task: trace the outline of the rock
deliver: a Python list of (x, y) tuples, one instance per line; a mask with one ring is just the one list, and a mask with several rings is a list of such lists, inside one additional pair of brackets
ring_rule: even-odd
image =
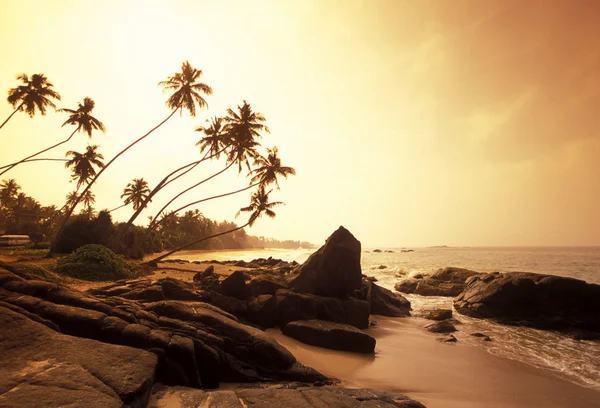
[(148, 406), (150, 408), (159, 408), (167, 406), (176, 406), (182, 408), (193, 408), (197, 407), (210, 408), (228, 407), (233, 408), (255, 407), (260, 408), (301, 408), (326, 407), (368, 408), (375, 407), (386, 408), (426, 408), (422, 404), (401, 394), (379, 391), (372, 389), (356, 389), (333, 387), (310, 387), (296, 384), (268, 386), (259, 383), (256, 387), (248, 388), (239, 387), (227, 390), (206, 391), (182, 387), (166, 387), (158, 383), (153, 389), (153, 393)]
[(366, 329), (369, 323), (370, 307), (369, 303), (365, 301), (352, 298), (342, 300), (336, 298), (297, 293), (281, 289), (276, 292), (277, 312), (277, 322), (280, 327), (283, 327), (292, 321), (299, 320), (309, 320), (316, 319), (325, 320), (337, 323), (348, 324), (360, 329)]
[(438, 321), (445, 320), (452, 318), (453, 314), (452, 309), (429, 309), (427, 310), (422, 310), (420, 313), (421, 317), (425, 318), (425, 319)]
[(415, 275), (415, 277), (402, 280), (395, 285), (395, 290), (403, 293), (416, 294), (423, 296), (447, 296), (454, 297), (458, 295), (464, 290), (466, 280), (473, 276), (480, 275), (480, 273), (461, 268), (447, 267), (439, 270), (430, 276)]
[(250, 290), (254, 296), (264, 295), (266, 294), (270, 295), (274, 295), (278, 289), (286, 289), (287, 287), (284, 282), (271, 276), (265, 275), (259, 275), (251, 280), (249, 284)]
[(458, 341), (455, 336), (451, 335), (448, 335), (450, 336), (438, 338), (437, 340), (441, 342), (448, 343), (453, 343)]
[(344, 297), (361, 286), (362, 276), (360, 261), (361, 249), (361, 244), (350, 232), (343, 227), (339, 227), (327, 240), (325, 244), (308, 258), (306, 262), (296, 268), (293, 273), (297, 275), (291, 282), (290, 287), (295, 291), (303, 293), (334, 297)]
[(376, 267), (376, 269), (383, 270), (383, 269), (387, 269), (387, 266), (385, 265), (378, 265), (380, 266)]
[(319, 320), (308, 320), (306, 321), (295, 321), (287, 324), (283, 329), (283, 334), (296, 339), (304, 343), (330, 349), (363, 353), (374, 353), (374, 350), (376, 342), (374, 338), (352, 326)]
[(0, 374), (0, 406), (20, 407), (43, 406), (80, 406), (83, 400), (88, 407), (115, 407), (128, 406), (141, 407), (146, 405), (154, 380), (154, 374), (157, 364), (157, 357), (149, 352), (128, 347), (119, 346), (60, 334), (9, 309), (0, 307), (0, 352), (2, 356), (2, 370)]
[(375, 249), (371, 252), (376, 253), (380, 253), (383, 252), (379, 249)]
[(219, 284), (214, 290), (219, 293), (226, 296), (232, 297), (243, 300), (248, 298), (251, 294), (250, 290), (248, 286), (245, 281), (245, 273), (241, 271), (235, 271), (232, 273), (222, 281)]
[(491, 318), (501, 323), (521, 325), (542, 329), (566, 331), (576, 330), (584, 330), (600, 334), (600, 285), (587, 283), (581, 280), (557, 276), (518, 272), (496, 273), (473, 277), (468, 280), (464, 292), (454, 300), (454, 307), (458, 312), (472, 317)]
[(448, 321), (438, 321), (440, 322), (433, 323), (426, 326), (424, 327), (429, 331), (435, 333), (449, 333), (457, 331), (456, 327), (450, 322)]
[(413, 249), (402, 249), (401, 251), (402, 253), (415, 252)]
[[(195, 282), (201, 282), (206, 278), (214, 274), (214, 267), (213, 265), (209, 265), (204, 271), (196, 273), (193, 278), (194, 283)], [(196, 262), (198, 261), (193, 261)]]
[(480, 338), (485, 341), (492, 341), (492, 339), (488, 336), (482, 333), (477, 332), (475, 333), (470, 334), (471, 336)]
[(393, 293), (389, 290), (379, 286), (372, 282), (369, 282), (369, 290), (368, 297), (371, 309), (371, 314), (393, 317), (401, 317), (410, 316), (411, 305), (409, 301), (401, 295)]

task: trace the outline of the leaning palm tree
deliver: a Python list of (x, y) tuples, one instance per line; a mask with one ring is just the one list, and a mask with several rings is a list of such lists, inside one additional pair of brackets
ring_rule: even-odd
[(44, 116), (48, 107), (57, 108), (51, 99), (61, 100), (60, 94), (53, 90), (53, 84), (42, 74), (36, 74), (32, 75), (31, 79), (24, 73), (17, 76), (17, 79), (23, 82), (23, 85), (13, 88), (8, 91), (8, 96), (7, 100), (15, 109), (4, 122), (0, 125), (0, 129), (9, 121), (16, 112), (21, 111), (25, 111), (30, 117), (34, 116), (37, 110)]
[[(296, 175), (295, 169), (281, 165), (281, 161), (278, 155), (278, 150), (276, 146), (272, 149), (267, 149), (268, 155), (266, 159), (259, 155), (254, 164), (260, 164), (259, 168), (250, 171), (249, 175), (253, 175), (250, 184), (246, 187), (229, 192), (194, 201), (176, 209), (172, 212), (176, 213), (193, 205), (219, 198), (221, 198), (239, 193), (260, 185), (267, 186), (271, 184), (275, 184), (279, 190), (278, 176), (282, 176), (286, 178), (290, 175)], [(148, 228), (151, 229), (162, 221), (155, 216)]]
[(75, 128), (68, 138), (60, 142), (42, 150), (8, 166), (9, 167), (0, 174), (1, 175), (18, 165), (25, 162), (31, 161), (32, 158), (48, 151), (68, 142), (77, 132), (82, 131), (91, 139), (93, 130), (99, 130), (105, 133), (105, 127), (103, 123), (91, 115), (91, 113), (95, 106), (95, 102), (90, 97), (85, 97), (83, 103), (78, 103), (78, 107), (76, 110), (68, 109), (60, 109), (59, 112), (66, 112), (70, 114), (69, 118), (64, 122), (62, 126), (69, 124), (77, 127)]
[(132, 182), (128, 183), (121, 196), (122, 199), (125, 198), (124, 205), (133, 204), (133, 209), (136, 210), (142, 205), (149, 194), (150, 190), (148, 186), (148, 182), (141, 178), (134, 178)]
[(295, 169), (281, 165), (281, 160), (278, 156), (278, 149), (276, 146), (272, 149), (267, 148), (267, 157), (257, 156), (254, 161), (254, 165), (256, 168), (250, 171), (250, 175), (253, 175), (250, 182), (252, 184), (258, 182), (264, 185), (267, 184), (274, 183), (279, 191), (280, 188), (277, 179), (278, 175), (287, 179), (288, 175), (296, 175)]
[(270, 133), (269, 128), (263, 123), (267, 120), (261, 113), (253, 111), (251, 105), (244, 100), (242, 106), (238, 105), (238, 112), (231, 109), (227, 109), (227, 116), (225, 117), (227, 133), (233, 144), (234, 140), (236, 148), (232, 148), (229, 152), (228, 157), (228, 161), (236, 161), (238, 165), (240, 173), (244, 162), (250, 170), (249, 159), (256, 158), (256, 148), (260, 145), (256, 140), (262, 137), (260, 132), (265, 132)]
[(258, 190), (251, 195), (251, 202), (249, 206), (240, 209), (236, 217), (242, 212), (251, 212), (248, 222), (241, 226), (216, 234), (198, 239), (183, 245), (170, 251), (167, 253), (146, 262), (146, 264), (155, 265), (163, 259), (173, 254), (203, 241), (234, 232), (242, 229), (247, 226), (251, 227), (255, 222), (263, 213), (273, 219), (276, 217), (276, 213), (272, 210), (275, 206), (283, 204), (282, 202), (269, 202), (269, 195), (273, 190), (266, 192), (264, 186), (260, 186)]
[(208, 151), (214, 158), (219, 159), (220, 155), (227, 146), (228, 132), (227, 132), (223, 123), (223, 118), (217, 117), (216, 116), (208, 120), (207, 118), (208, 126), (200, 126), (195, 129), (195, 131), (203, 133), (205, 136), (195, 144), (199, 146), (201, 152)]
[[(207, 85), (198, 81), (202, 73), (202, 71), (192, 67), (188, 61), (182, 64), (181, 72), (176, 73), (165, 81), (160, 82), (158, 85), (163, 87), (165, 92), (175, 91), (167, 101), (166, 104), (172, 111), (169, 116), (148, 132), (136, 140), (121, 151), (108, 162), (89, 183), (83, 193), (90, 189), (95, 182), (109, 166), (129, 149), (144, 139), (172, 117), (178, 110), (182, 112), (184, 108), (188, 111), (191, 116), (195, 116), (196, 112), (196, 104), (200, 109), (208, 106), (201, 94), (212, 95), (212, 89)], [(68, 211), (54, 241), (49, 250), (48, 257), (51, 257), (54, 253), (57, 243), (60, 239), (65, 226), (73, 210)]]
[(101, 161), (104, 159), (103, 155), (97, 152), (99, 145), (87, 145), (85, 153), (81, 153), (74, 151), (68, 151), (65, 156), (71, 156), (71, 159), (65, 163), (65, 168), (71, 168), (72, 173), (71, 176), (71, 181), (77, 181), (77, 191), (83, 185), (89, 183), (97, 174), (94, 166), (100, 169), (104, 168), (104, 163)]

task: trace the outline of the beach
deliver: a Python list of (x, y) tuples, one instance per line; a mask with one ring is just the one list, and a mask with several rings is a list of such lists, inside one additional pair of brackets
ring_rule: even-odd
[(268, 329), (268, 333), (294, 354), (299, 361), (331, 376), (338, 378), (344, 386), (373, 388), (403, 393), (421, 402), (429, 408), (527, 408), (534, 407), (557, 408), (590, 408), (600, 406), (600, 391), (582, 387), (555, 376), (551, 373), (525, 364), (492, 355), (482, 348), (468, 345), (442, 343), (436, 340), (436, 336), (423, 330), (421, 319), (411, 318), (389, 318), (374, 315), (378, 325), (365, 331), (377, 339), (376, 354), (371, 356), (328, 350), (304, 344), (285, 336), (277, 329)]

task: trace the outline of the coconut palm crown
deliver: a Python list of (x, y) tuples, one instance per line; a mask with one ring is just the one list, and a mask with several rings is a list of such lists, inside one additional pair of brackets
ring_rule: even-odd
[(172, 76), (168, 77), (167, 80), (159, 82), (159, 85), (163, 87), (164, 92), (174, 92), (167, 100), (166, 104), (170, 109), (183, 111), (184, 108), (189, 112), (191, 116), (195, 116), (196, 112), (196, 104), (201, 108), (206, 108), (208, 104), (201, 94), (212, 95), (212, 88), (208, 85), (198, 81), (202, 74), (202, 71), (191, 66), (190, 62), (186, 61), (181, 65), (181, 72), (177, 72)]

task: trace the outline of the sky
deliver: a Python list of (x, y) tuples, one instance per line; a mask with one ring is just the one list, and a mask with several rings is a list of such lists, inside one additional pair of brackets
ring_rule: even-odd
[[(87, 95), (97, 102), (93, 114), (107, 126), (106, 134), (96, 133), (90, 141), (83, 133), (45, 157), (63, 158), (66, 150), (83, 150), (88, 143), (97, 144), (106, 161), (168, 116), (167, 97), (156, 84), (179, 70), (183, 60), (204, 71), (201, 80), (213, 88), (214, 94), (206, 98), (209, 108), (192, 117), (178, 114), (115, 162), (95, 184), (96, 209), (120, 206), (123, 187), (134, 178), (144, 177), (152, 187), (172, 170), (199, 157), (195, 144), (202, 135), (193, 129), (245, 100), (265, 116), (272, 133), (261, 138), (264, 147), (278, 146), (283, 164), (295, 167), (297, 175), (281, 182), (281, 191), (273, 191), (272, 198), (286, 203), (277, 209), (277, 220), (261, 219), (249, 230), (249, 234), (321, 243), (342, 224), (367, 247), (427, 246), (600, 245), (600, 2), (593, 0), (566, 1), (420, 0), (322, 0), (184, 1), (0, 0), (0, 90), (18, 86), (17, 73), (44, 73), (63, 97), (58, 107), (74, 108)], [(67, 115), (50, 111), (46, 116), (17, 113), (0, 132), (0, 164), (8, 164), (68, 137), (72, 129), (61, 126)], [(24, 192), (46, 205), (64, 203), (64, 196), (75, 188), (61, 162), (38, 162), (19, 166), (1, 178), (15, 178)], [(138, 220), (142, 224), (177, 192), (224, 167), (223, 161), (203, 164), (159, 194)], [(248, 178), (232, 169), (176, 201), (180, 204), (247, 186)], [(248, 204), (249, 194), (244, 193), (202, 204), (199, 208), (210, 219), (233, 220), (238, 209)], [(112, 211), (113, 219), (125, 222), (132, 213), (131, 207)], [(1, 121), (13, 112), (4, 95), (0, 104)]]

